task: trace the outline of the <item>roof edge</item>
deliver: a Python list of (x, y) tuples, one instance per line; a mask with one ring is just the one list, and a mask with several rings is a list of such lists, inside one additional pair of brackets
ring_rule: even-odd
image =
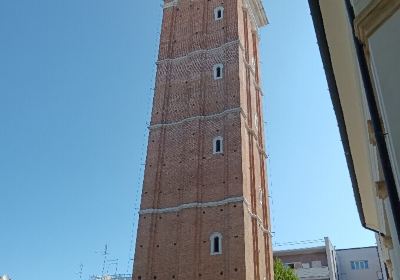
[(259, 28), (265, 26), (269, 24), (268, 20), (263, 4), (261, 0), (245, 0), (247, 3), (252, 12), (253, 16), (254, 15), (256, 23)]
[(347, 130), (345, 120), (338, 89), (336, 79), (333, 68), (331, 55), (328, 42), (319, 0), (308, 0), (319, 48), (321, 57), (325, 72), (327, 82), (332, 102), (339, 128), (339, 132), (341, 137), (347, 163), (357, 207), (361, 223), (364, 228), (377, 232), (374, 228), (370, 227), (366, 222), (357, 178)]

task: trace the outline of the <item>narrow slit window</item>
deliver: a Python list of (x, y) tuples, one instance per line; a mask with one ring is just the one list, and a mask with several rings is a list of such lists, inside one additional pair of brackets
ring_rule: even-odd
[(220, 240), (218, 236), (214, 237), (214, 247), (213, 249), (214, 253), (219, 253), (220, 251), (220, 247), (219, 249), (220, 243), (219, 245), (220, 241)]
[(220, 7), (215, 8), (214, 11), (214, 17), (216, 21), (223, 19), (224, 13), (224, 8), (220, 6)]
[(222, 254), (222, 235), (219, 233), (214, 233), (210, 236), (211, 250), (211, 255), (217, 255)]
[(223, 153), (223, 138), (221, 136), (217, 136), (219, 137), (214, 138), (213, 143), (213, 154), (218, 154)]
[(221, 140), (217, 140), (216, 143), (216, 151), (217, 153), (221, 152)]
[(214, 78), (215, 80), (222, 79), (223, 77), (223, 66), (222, 64), (219, 64), (215, 65), (213, 70), (214, 74)]

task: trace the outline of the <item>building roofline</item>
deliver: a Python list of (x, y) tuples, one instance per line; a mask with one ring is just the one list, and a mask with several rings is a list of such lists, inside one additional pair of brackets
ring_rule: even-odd
[(343, 251), (352, 250), (367, 249), (375, 248), (376, 249), (379, 247), (375, 246), (367, 246), (365, 247), (358, 247), (350, 248), (340, 249), (336, 249), (336, 251)]
[(265, 26), (269, 24), (268, 19), (263, 5), (262, 0), (245, 0), (246, 3), (249, 7), (250, 8), (255, 20), (257, 25), (259, 28)]
[(362, 226), (375, 232), (377, 231), (366, 224), (366, 222), (362, 204), (360, 192), (357, 179), (352, 155), (342, 107), (335, 75), (334, 73), (331, 56), (326, 34), (321, 10), (319, 0), (308, 0), (309, 4), (317, 39), (321, 57), (323, 63), (329, 90), (335, 113), (339, 128), (339, 132), (341, 137), (347, 163), (357, 207)]
[(326, 252), (326, 248), (325, 246), (321, 246), (319, 247), (303, 248), (293, 249), (274, 251), (273, 250), (273, 255), (281, 256), (295, 254), (313, 253), (318, 252)]

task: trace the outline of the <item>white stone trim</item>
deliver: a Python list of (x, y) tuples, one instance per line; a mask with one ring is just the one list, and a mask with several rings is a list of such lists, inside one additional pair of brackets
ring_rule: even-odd
[(143, 209), (139, 211), (139, 215), (150, 214), (176, 213), (186, 209), (201, 208), (215, 207), (222, 206), (233, 203), (238, 203), (243, 202), (250, 216), (258, 222), (260, 228), (263, 232), (272, 236), (272, 232), (263, 226), (263, 220), (251, 211), (249, 204), (246, 199), (242, 196), (238, 197), (233, 197), (218, 201), (206, 202), (204, 203), (196, 202), (184, 204), (174, 207), (155, 209), (151, 208), (147, 209)]
[[(210, 255), (221, 255), (222, 253), (222, 248), (223, 250), (222, 243), (223, 237), (221, 233), (217, 232), (215, 232), (210, 235)], [(214, 246), (215, 238), (217, 237), (219, 238), (219, 242), (218, 247), (219, 245), (219, 251), (217, 252), (214, 251)]]
[[(245, 6), (247, 8), (250, 10), (252, 19), (254, 22), (256, 27), (260, 27), (264, 26), (268, 24), (268, 20), (262, 3), (261, 0), (244, 0)], [(177, 6), (179, 4), (179, 0), (174, 0), (172, 1), (164, 4), (163, 8), (165, 9)]]
[(221, 46), (215, 48), (205, 49), (196, 50), (191, 52), (186, 55), (174, 58), (167, 58), (156, 62), (157, 65), (166, 62), (182, 60), (186, 58), (191, 57), (195, 55), (201, 54), (205, 54), (209, 52), (218, 51), (225, 48), (226, 47), (228, 47), (232, 45), (239, 44), (242, 50), (243, 50), (243, 47), (239, 39), (222, 44)]
[(168, 123), (162, 124), (157, 124), (151, 125), (147, 128), (152, 129), (156, 129), (162, 127), (174, 126), (177, 125), (196, 120), (205, 120), (214, 118), (219, 117), (221, 117), (230, 113), (240, 112), (243, 110), (239, 107), (235, 108), (234, 108), (226, 110), (220, 113), (209, 115), (204, 115), (196, 116), (188, 118), (175, 122)]
[[(224, 17), (224, 8), (223, 6), (219, 6), (215, 8), (214, 11), (214, 20), (217, 21), (222, 20)], [(218, 17), (218, 12), (221, 11), (221, 17)]]
[(264, 26), (268, 24), (268, 20), (262, 3), (261, 0), (244, 0), (244, 4), (243, 8), (249, 11), (250, 17), (253, 22), (256, 29)]
[(272, 232), (269, 230), (265, 228), (264, 228), (263, 224), (263, 220), (251, 211), (250, 206), (250, 205), (246, 199), (244, 198), (243, 197), (243, 201), (246, 206), (248, 212), (253, 219), (257, 220), (258, 224), (259, 224), (260, 228), (263, 232), (272, 236)]
[(178, 4), (178, 0), (174, 0), (168, 3), (165, 3), (163, 7), (165, 9), (179, 5)]
[[(224, 75), (224, 65), (221, 63), (217, 64), (216, 63), (213, 67), (213, 76), (214, 80), (218, 80), (223, 79)], [(219, 76), (216, 74), (218, 74), (217, 72), (219, 68)]]
[[(248, 133), (254, 137), (256, 141), (256, 144), (257, 148), (261, 154), (267, 158), (268, 156), (266, 152), (261, 146), (259, 142), (259, 138), (258, 135), (255, 130), (248, 125), (247, 121), (245, 121), (244, 124), (246, 129)], [(242, 110), (241, 109), (241, 113), (244, 119), (247, 120), (247, 114)]]
[(201, 208), (214, 207), (226, 205), (226, 204), (242, 202), (244, 201), (244, 199), (241, 195), (240, 197), (233, 197), (218, 201), (206, 202), (202, 203), (200, 202), (196, 202), (184, 204), (174, 207), (165, 208), (157, 209), (144, 209), (139, 211), (139, 215), (146, 214), (152, 214), (169, 213), (173, 213), (181, 211), (185, 209), (197, 208)]
[[(224, 149), (223, 138), (222, 136), (218, 136), (213, 139), (213, 154), (222, 154), (224, 153)], [(217, 141), (220, 141), (220, 149), (221, 150), (217, 151), (216, 146)]]
[[(175, 122), (168, 123), (162, 124), (156, 124), (148, 126), (148, 130), (157, 129), (163, 127), (168, 127), (182, 124), (188, 122), (196, 120), (206, 120), (224, 116), (230, 113), (240, 112), (242, 115), (244, 119), (248, 119), (246, 114), (242, 109), (241, 107), (236, 107), (238, 108), (229, 109), (217, 114), (196, 116), (188, 118)], [(262, 155), (266, 157), (267, 157), (266, 151), (263, 149), (259, 143), (257, 134), (253, 129), (248, 126), (247, 122), (244, 122), (246, 130), (256, 139), (256, 144), (257, 148)]]

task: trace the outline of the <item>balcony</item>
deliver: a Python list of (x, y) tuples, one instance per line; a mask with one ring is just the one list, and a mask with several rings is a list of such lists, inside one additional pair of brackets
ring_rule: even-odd
[(296, 268), (295, 271), (299, 278), (303, 280), (316, 280), (329, 279), (329, 268), (327, 267), (313, 267), (311, 268)]

